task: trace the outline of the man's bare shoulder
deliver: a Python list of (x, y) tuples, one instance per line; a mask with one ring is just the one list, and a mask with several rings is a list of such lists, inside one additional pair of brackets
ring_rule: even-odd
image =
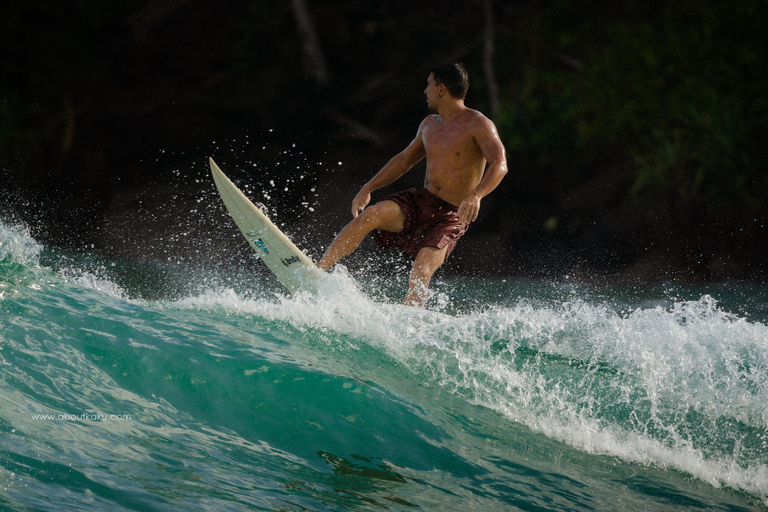
[(467, 123), (471, 124), (473, 128), (486, 128), (490, 126), (494, 126), (493, 122), (481, 112), (473, 109), (468, 109), (467, 116)]
[(437, 114), (433, 114), (429, 115), (422, 121), (420, 125), (420, 129), (424, 129), (436, 121), (440, 119), (440, 116)]
[(467, 123), (469, 130), (476, 136), (489, 136), (496, 137), (498, 134), (496, 127), (492, 120), (491, 120), (479, 111), (473, 110), (468, 116)]

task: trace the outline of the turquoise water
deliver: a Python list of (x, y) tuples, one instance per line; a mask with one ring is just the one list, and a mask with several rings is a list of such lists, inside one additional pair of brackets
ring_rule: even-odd
[(607, 510), (768, 510), (768, 286), (763, 284), (608, 286), (517, 280), (440, 280), (426, 310), (398, 306), (402, 280), (386, 288), (375, 279), (353, 281), (342, 272), (332, 275), (321, 298), (285, 296), (266, 274), (111, 261), (88, 253), (68, 254), (39, 245), (24, 228), (5, 223), (0, 225), (0, 505), (2, 510)]

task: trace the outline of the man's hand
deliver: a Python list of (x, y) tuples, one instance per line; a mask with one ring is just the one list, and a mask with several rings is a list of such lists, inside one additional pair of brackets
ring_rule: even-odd
[(477, 219), (480, 207), (480, 197), (473, 194), (471, 194), (460, 203), (457, 213), (457, 215), (460, 221), (468, 224), (475, 221)]
[(371, 200), (371, 195), (364, 186), (358, 193), (353, 200), (352, 205), (352, 215), (354, 219), (364, 210)]

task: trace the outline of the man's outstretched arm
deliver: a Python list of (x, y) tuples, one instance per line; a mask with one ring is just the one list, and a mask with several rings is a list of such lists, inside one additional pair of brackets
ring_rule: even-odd
[(430, 116), (421, 123), (416, 136), (410, 144), (401, 152), (396, 155), (369, 181), (360, 190), (353, 200), (352, 207), (352, 214), (355, 218), (364, 210), (371, 200), (371, 193), (376, 190), (386, 186), (392, 183), (409, 171), (409, 170), (426, 156), (426, 152), (422, 137), (422, 132), (425, 126), (432, 122), (434, 116)]

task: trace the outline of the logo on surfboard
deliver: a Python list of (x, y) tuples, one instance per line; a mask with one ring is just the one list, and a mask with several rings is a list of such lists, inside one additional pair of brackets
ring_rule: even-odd
[(258, 234), (256, 233), (249, 233), (248, 236), (253, 244), (255, 246), (262, 250), (265, 254), (269, 254), (269, 250), (267, 249), (266, 245), (261, 238), (257, 238)]
[(294, 256), (285, 259), (281, 259), (281, 263), (282, 262), (284, 266), (288, 267), (291, 265), (300, 261), (298, 256)]

